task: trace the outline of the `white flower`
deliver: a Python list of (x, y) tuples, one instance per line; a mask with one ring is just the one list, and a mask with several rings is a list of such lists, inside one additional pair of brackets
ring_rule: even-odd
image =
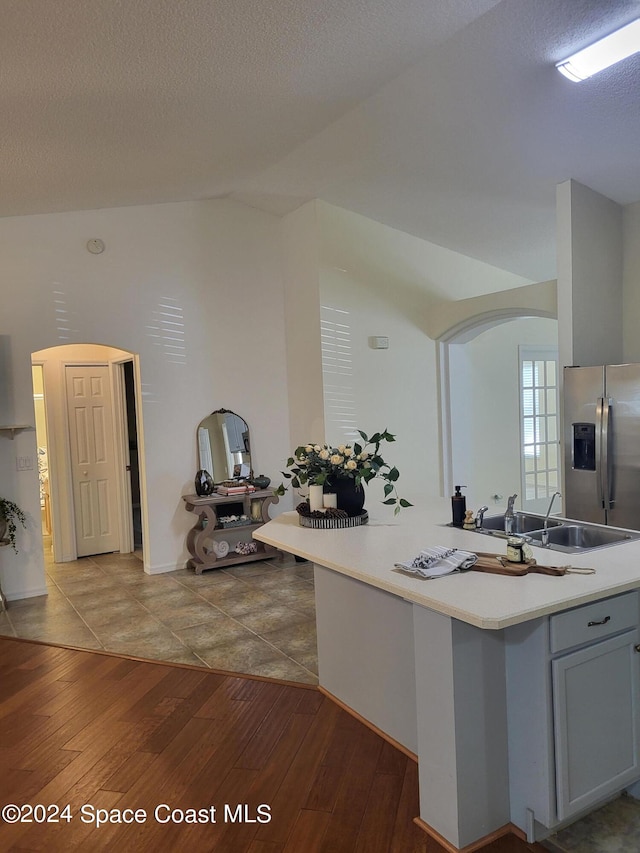
[(328, 459), (329, 457), (329, 452), (326, 448), (321, 450), (320, 449), (319, 455), (318, 453), (320, 459), (324, 461)]
[(346, 462), (345, 467), (345, 468), (349, 470), (353, 470), (357, 468), (357, 463), (355, 460), (351, 459)]
[(358, 454), (357, 458), (362, 461), (366, 460), (367, 459), (369, 454), (366, 452), (364, 451), (359, 454)]
[(310, 445), (306, 445), (305, 450), (306, 453), (310, 453), (314, 450), (313, 446), (309, 444)]
[(345, 456), (349, 457), (353, 455), (353, 450), (351, 447), (347, 446), (344, 450), (343, 452)]
[(313, 448), (314, 451), (315, 449), (315, 452), (320, 452), (321, 450), (321, 449), (320, 445), (315, 445)]
[(342, 456), (338, 454), (333, 454), (330, 458), (330, 460), (331, 464), (335, 465), (339, 465), (344, 461)]
[(337, 448), (339, 452), (339, 453), (344, 454), (346, 449), (345, 445), (341, 445)]

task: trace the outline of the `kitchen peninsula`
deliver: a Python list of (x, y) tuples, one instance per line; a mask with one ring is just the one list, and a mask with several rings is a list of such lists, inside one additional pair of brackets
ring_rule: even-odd
[[(640, 778), (639, 634), (640, 540), (569, 557), (573, 566), (596, 568), (594, 575), (504, 577), (471, 571), (425, 581), (394, 568), (395, 563), (412, 559), (424, 547), (438, 545), (505, 554), (506, 541), (449, 527), (449, 501), (437, 499), (393, 517), (374, 507), (369, 525), (345, 530), (315, 530), (299, 527), (297, 513), (283, 513), (254, 533), (256, 539), (314, 562), (320, 687), (419, 758), (420, 823), (451, 850), (473, 850), (479, 844), (515, 827), (533, 841), (586, 813)], [(539, 564), (566, 566), (569, 555), (534, 547)]]

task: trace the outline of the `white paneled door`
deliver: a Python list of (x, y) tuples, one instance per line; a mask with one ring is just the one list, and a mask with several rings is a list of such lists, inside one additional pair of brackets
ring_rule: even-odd
[(76, 535), (78, 557), (119, 550), (119, 537), (117, 521), (117, 487), (109, 369), (106, 365), (66, 366), (66, 383)]

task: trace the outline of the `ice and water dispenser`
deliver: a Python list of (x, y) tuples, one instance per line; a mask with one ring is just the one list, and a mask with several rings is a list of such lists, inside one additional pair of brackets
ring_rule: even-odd
[(573, 468), (579, 470), (596, 471), (596, 431), (595, 424), (591, 423), (573, 423)]

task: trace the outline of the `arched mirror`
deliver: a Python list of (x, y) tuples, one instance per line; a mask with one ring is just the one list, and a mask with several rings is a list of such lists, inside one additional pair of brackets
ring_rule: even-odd
[(249, 427), (243, 418), (231, 411), (219, 408), (201, 421), (197, 429), (197, 441), (199, 460), (199, 468), (208, 471), (216, 483), (228, 480), (249, 478), (252, 474)]

